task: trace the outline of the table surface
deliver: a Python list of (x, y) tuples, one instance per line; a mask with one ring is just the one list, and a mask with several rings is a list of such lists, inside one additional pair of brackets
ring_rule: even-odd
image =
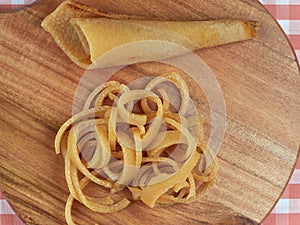
[[(264, 222), (263, 225), (298, 225), (300, 220), (300, 161), (299, 159), (296, 168), (287, 187), (276, 206)], [(299, 60), (300, 60), (300, 0), (259, 0), (270, 12), (277, 20), (287, 35), (290, 40), (292, 45), (294, 48)], [(14, 213), (0, 192), (0, 225), (23, 225), (23, 224)], [(12, 10), (17, 9), (21, 6), (35, 2), (34, 0), (0, 0), (0, 10)]]

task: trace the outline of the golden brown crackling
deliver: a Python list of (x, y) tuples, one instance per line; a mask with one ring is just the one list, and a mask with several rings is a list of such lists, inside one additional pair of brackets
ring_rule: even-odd
[(186, 53), (177, 49), (157, 51), (144, 51), (145, 55), (137, 55), (135, 58), (123, 56), (118, 59), (115, 57), (108, 63), (96, 64), (98, 58), (113, 49), (126, 44), (142, 41), (150, 40), (165, 41), (175, 43), (192, 51), (203, 48), (213, 47), (225, 44), (251, 39), (256, 37), (258, 25), (256, 22), (252, 22), (241, 20), (235, 20), (231, 19), (225, 20), (197, 21), (164, 21), (150, 20), (137, 16), (116, 14), (103, 11), (71, 1), (66, 1), (59, 6), (55, 11), (45, 18), (42, 24), (45, 30), (51, 33), (57, 43), (73, 62), (84, 68), (88, 68), (93, 62), (96, 67), (103, 67), (130, 64), (143, 61), (150, 61), (162, 59)]

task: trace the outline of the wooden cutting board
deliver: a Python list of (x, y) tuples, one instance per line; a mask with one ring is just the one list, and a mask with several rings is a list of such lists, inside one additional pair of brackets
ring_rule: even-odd
[[(296, 161), (300, 139), (300, 78), (295, 56), (285, 36), (279, 26), (258, 1), (248, 0), (155, 0), (148, 1), (135, 0), (108, 0), (102, 2), (104, 10), (167, 19), (182, 20), (236, 18), (260, 21), (259, 37), (255, 40), (202, 50), (196, 52), (211, 68), (221, 86), (226, 104), (227, 116), (226, 133), (219, 156), (220, 169), (215, 186), (198, 202), (188, 205), (178, 205), (150, 209), (140, 203), (134, 203), (121, 212), (106, 215), (93, 213), (76, 204), (73, 212), (76, 221), (80, 224), (152, 224), (256, 224), (261, 222), (275, 204), (287, 183)], [(32, 8), (15, 13), (0, 15), (0, 187), (16, 212), (26, 224), (39, 225), (65, 224), (64, 209), (68, 191), (65, 181), (63, 160), (62, 156), (54, 154), (54, 137), (61, 124), (72, 115), (72, 107), (74, 94), (79, 81), (85, 71), (72, 63), (54, 42), (51, 36), (40, 27), (41, 21), (63, 1), (57, 0), (41, 0)], [(159, 74), (162, 68), (154, 63), (145, 63), (126, 68), (122, 73), (127, 77), (151, 73)]]

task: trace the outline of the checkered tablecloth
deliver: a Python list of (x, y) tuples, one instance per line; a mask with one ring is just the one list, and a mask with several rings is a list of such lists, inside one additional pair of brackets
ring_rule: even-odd
[[(300, 225), (300, 159), (299, 159), (295, 170), (287, 187), (276, 206), (271, 213), (266, 219), (262, 225)], [(300, 61), (300, 0), (260, 0), (270, 12), (277, 20), (287, 35), (295, 51), (299, 61)]]
[[(300, 225), (300, 160), (299, 160), (293, 175), (285, 191), (275, 208), (262, 224), (264, 225)], [(300, 0), (260, 0), (278, 21), (288, 36), (295, 50), (299, 60), (300, 60)], [(14, 213), (0, 192), (0, 225), (23, 225), (23, 224)], [(17, 9), (31, 4), (37, 0), (0, 0), (0, 11), (5, 11)]]
[(0, 12), (5, 12), (14, 10), (18, 10), (30, 5), (38, 0), (0, 0)]

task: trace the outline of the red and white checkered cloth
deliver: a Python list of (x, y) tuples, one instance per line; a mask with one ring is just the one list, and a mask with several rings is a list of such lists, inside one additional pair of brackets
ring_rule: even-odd
[[(299, 160), (293, 175), (285, 191), (275, 208), (262, 224), (264, 225), (300, 225), (300, 160)], [(299, 60), (300, 60), (300, 0), (260, 0), (277, 20), (288, 36), (295, 50)], [(0, 225), (23, 225), (23, 224), (14, 213), (0, 192)], [(0, 0), (0, 10), (9, 10), (18, 9), (22, 6), (30, 5), (37, 0)]]
[[(300, 160), (299, 158), (296, 168), (290, 181), (286, 189), (281, 198), (272, 212), (266, 219), (262, 225), (300, 225)], [(270, 12), (277, 20), (287, 35), (297, 55), (299, 62), (300, 60), (300, 0), (260, 0)]]
[(0, 12), (3, 11), (9, 11), (22, 9), (22, 8), (30, 5), (36, 1), (38, 0), (0, 0)]

